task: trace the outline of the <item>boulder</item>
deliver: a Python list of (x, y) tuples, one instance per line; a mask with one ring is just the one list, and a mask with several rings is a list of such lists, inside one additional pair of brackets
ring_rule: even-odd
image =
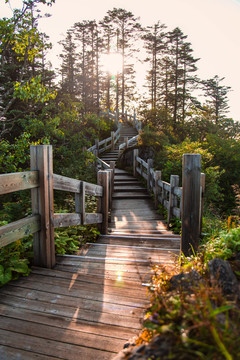
[(232, 270), (231, 266), (229, 262), (218, 258), (215, 258), (208, 263), (209, 272), (210, 280), (212, 283), (217, 282), (217, 283), (222, 289), (224, 295), (228, 295), (235, 296), (239, 299), (240, 299), (239, 287), (238, 281), (235, 275)]

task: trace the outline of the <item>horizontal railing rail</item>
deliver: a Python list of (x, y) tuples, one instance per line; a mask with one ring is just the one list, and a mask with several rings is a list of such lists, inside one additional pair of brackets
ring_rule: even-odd
[(116, 131), (117, 132), (111, 132), (111, 136), (107, 138), (100, 141), (97, 138), (95, 141), (95, 145), (91, 146), (88, 150), (88, 151), (93, 153), (94, 155), (99, 156), (99, 154), (100, 154), (110, 149), (114, 149), (114, 146), (119, 139), (120, 135), (120, 124), (118, 128)]
[[(98, 184), (94, 184), (79, 180), (59, 175), (53, 173), (52, 154), (52, 147), (49, 145), (30, 146), (31, 171), (7, 174), (0, 175), (0, 195), (4, 195), (12, 192), (30, 189), (32, 202), (32, 215), (22, 219), (0, 227), (0, 248), (5, 246), (28, 235), (33, 234), (34, 265), (52, 268), (55, 264), (54, 228), (77, 225), (96, 224), (101, 224), (101, 233), (106, 234), (108, 230), (108, 213), (111, 206), (110, 196), (113, 190), (113, 175), (114, 169), (102, 170), (98, 172)], [(75, 193), (75, 213), (54, 213), (54, 197), (53, 190), (57, 190)], [(98, 198), (97, 213), (86, 213), (86, 196), (94, 196)]]
[[(13, 242), (40, 230), (40, 215), (35, 215), (33, 216), (29, 216), (19, 220), (0, 227), (0, 248), (12, 243)], [(38, 171), (27, 171), (23, 172), (4, 174), (0, 174), (0, 195), (4, 195), (9, 193), (31, 189), (39, 187), (39, 175)]]

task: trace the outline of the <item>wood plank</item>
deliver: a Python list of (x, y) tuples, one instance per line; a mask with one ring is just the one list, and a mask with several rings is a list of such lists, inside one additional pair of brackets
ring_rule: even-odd
[(70, 289), (66, 288), (61, 284), (50, 284), (41, 282), (37, 284), (32, 281), (27, 282), (23, 282), (11, 283), (3, 292), (5, 294), (14, 295), (28, 298), (29, 299), (37, 299), (40, 301), (45, 301), (64, 306), (77, 307), (81, 308), (81, 311), (84, 310), (96, 312), (109, 313), (112, 315), (121, 315), (136, 318), (140, 318), (143, 310), (147, 303), (147, 299), (145, 299), (143, 294), (140, 294), (143, 298), (142, 302), (136, 301), (136, 296), (124, 296), (123, 294), (111, 293), (103, 293), (103, 288), (94, 289), (91, 287), (86, 286), (81, 288), (73, 285)]
[[(69, 191), (69, 192), (80, 193), (81, 191), (81, 180), (74, 179), (59, 175), (55, 174), (53, 174), (53, 184), (54, 190)], [(89, 195), (102, 196), (103, 190), (102, 192), (102, 187), (98, 185), (85, 182), (85, 186), (86, 194)]]
[(54, 227), (55, 228), (80, 225), (82, 224), (81, 214), (77, 213), (54, 213), (53, 223)]
[(103, 196), (103, 188), (100, 186), (96, 184), (92, 184), (87, 182), (85, 182), (85, 187), (86, 195), (90, 195), (99, 197)]
[(72, 282), (76, 283), (74, 284), (79, 283), (81, 287), (82, 282), (83, 283), (96, 284), (93, 286), (103, 286), (103, 284), (106, 288), (110, 287), (116, 289), (121, 289), (125, 290), (126, 289), (142, 291), (141, 286), (142, 285), (135, 282), (128, 281), (124, 281), (124, 283), (118, 281), (105, 278), (101, 276), (91, 275), (92, 274), (87, 274), (83, 276), (77, 273), (75, 274), (71, 274), (71, 273), (53, 269), (49, 270), (46, 273), (46, 269), (42, 268), (33, 267), (32, 270), (31, 276), (34, 274), (42, 275), (46, 277), (49, 280), (51, 277), (59, 279), (65, 279), (71, 283), (72, 285)]
[(139, 199), (139, 198), (144, 199), (149, 199), (150, 197), (150, 195), (140, 192), (134, 192), (134, 193), (130, 191), (125, 191), (127, 192), (114, 192), (113, 194), (113, 198), (116, 199), (126, 198)]
[(115, 245), (120, 246), (118, 245), (135, 246), (144, 247), (161, 248), (168, 247), (166, 248), (180, 249), (180, 238), (171, 239), (166, 238), (152, 237), (146, 237), (142, 236), (138, 237), (128, 235), (125, 239), (122, 237), (116, 235), (108, 238), (101, 237), (100, 240), (102, 244), (108, 244)]
[(124, 341), (120, 339), (113, 338), (107, 337), (100, 335), (91, 334), (78, 331), (70, 329), (57, 327), (53, 327), (50, 323), (47, 325), (36, 322), (31, 319), (28, 320), (24, 319), (14, 319), (10, 317), (1, 315), (0, 329), (1, 329), (27, 335), (31, 334), (31, 336), (43, 338), (58, 341), (63, 338), (63, 342), (75, 345), (82, 346), (99, 350), (103, 350), (111, 352), (118, 352), (121, 347)]
[(33, 311), (29, 309), (25, 309), (11, 306), (6, 304), (1, 304), (0, 309), (0, 314), (9, 318), (30, 321), (38, 324), (42, 324), (54, 327), (55, 328), (68, 329), (77, 332), (79, 337), (87, 335), (91, 339), (91, 335), (96, 336), (101, 336), (108, 339), (111, 344), (111, 339), (122, 340), (126, 340), (138, 333), (138, 330), (134, 329), (130, 329), (125, 327), (117, 327), (113, 325), (107, 325), (100, 323), (91, 323), (86, 321), (68, 317), (51, 314), (47, 314), (37, 311)]
[(65, 306), (54, 303), (43, 301), (45, 300), (38, 300), (27, 298), (23, 296), (23, 292), (19, 291), (19, 293), (10, 289), (6, 287), (1, 292), (1, 304), (9, 305), (14, 306), (20, 308), (27, 309), (40, 312), (44, 312), (46, 314), (50, 314), (54, 313), (55, 315), (69, 317), (73, 317), (79, 320), (82, 320), (93, 323), (102, 323), (108, 325), (121, 326), (134, 329), (141, 329), (140, 320), (127, 315), (120, 315), (116, 314), (104, 313), (96, 311), (85, 310), (77, 306)]
[(162, 248), (156, 248), (136, 246), (134, 247), (132, 246), (114, 245), (95, 244), (95, 246), (93, 245), (88, 248), (78, 252), (78, 255), (87, 256), (102, 256), (106, 258), (111, 257), (127, 258), (142, 259), (157, 259), (163, 256), (168, 256), (175, 253), (179, 253), (179, 249), (167, 248), (168, 247)]
[(22, 190), (31, 189), (39, 186), (39, 180), (38, 171), (28, 171), (26, 172), (22, 172), (5, 174), (1, 174), (0, 177), (0, 195)]
[[(64, 287), (69, 290), (73, 288), (74, 289), (84, 290), (85, 289), (92, 291), (100, 290), (104, 289), (104, 293), (108, 294), (117, 295), (124, 297), (128, 297), (133, 298), (140, 296), (144, 301), (147, 295), (146, 290), (140, 286), (135, 287), (131, 287), (132, 283), (128, 285), (129, 287), (127, 287), (125, 282), (115, 281), (109, 281), (103, 278), (97, 278), (100, 280), (97, 282), (91, 282), (92, 279), (97, 277), (93, 277), (89, 279), (84, 277), (85, 281), (82, 281), (82, 277), (78, 276), (78, 275), (66, 277), (68, 273), (64, 273), (65, 277), (64, 278), (51, 276), (47, 276), (43, 271), (42, 274), (36, 273), (31, 273), (31, 276), (24, 279), (24, 284), (23, 284), (26, 288), (33, 282), (39, 283), (39, 287), (35, 287), (35, 289), (43, 289), (43, 284), (47, 284), (47, 285)], [(14, 286), (16, 284), (16, 286), (21, 285), (22, 278), (18, 280), (21, 281), (16, 283), (12, 283), (10, 284)], [(93, 300), (97, 300), (94, 297)], [(57, 272), (61, 273), (60, 271)]]
[(76, 179), (74, 179), (67, 177), (55, 174), (53, 174), (53, 186), (54, 190), (67, 191), (76, 193), (80, 193), (80, 187), (81, 181)]
[(5, 360), (17, 360), (15, 359), (22, 360), (56, 360), (56, 357), (53, 357), (48, 355), (46, 356), (42, 354), (39, 354), (18, 349), (7, 346), (0, 345), (0, 359)]
[(97, 358), (105, 360), (109, 360), (113, 357), (113, 353), (93, 349), (66, 343), (63, 343), (59, 341), (55, 341), (43, 338), (37, 338), (30, 335), (26, 335), (18, 333), (17, 334), (12, 332), (0, 329), (0, 344), (27, 351), (36, 352), (43, 355), (57, 357), (57, 359), (72, 360), (80, 359), (79, 358), (80, 355), (83, 359), (95, 360)]
[(0, 248), (5, 246), (13, 242), (38, 231), (39, 231), (41, 227), (40, 220), (40, 216), (38, 215), (34, 215), (11, 223), (0, 227)]
[[(99, 272), (106, 273), (107, 271), (111, 271), (115, 273), (117, 279), (117, 273), (120, 271), (130, 273), (140, 274), (144, 274), (149, 271), (150, 271), (151, 261), (143, 260), (135, 260), (129, 259), (124, 260), (118, 259), (113, 258), (113, 259), (107, 258), (109, 259), (99, 258), (83, 257), (79, 259), (72, 257), (62, 257), (62, 259), (58, 258), (58, 264), (62, 264), (66, 266), (77, 266), (81, 269), (88, 269), (89, 271), (99, 269)], [(160, 259), (159, 263), (163, 262)], [(168, 262), (170, 261), (165, 261)]]
[(121, 268), (116, 270), (108, 269), (104, 271), (99, 271), (98, 268), (88, 269), (74, 265), (69, 266), (61, 263), (57, 264), (56, 265), (55, 270), (59, 270), (73, 274), (73, 273), (81, 275), (81, 276), (91, 274), (91, 276), (98, 276), (102, 277), (106, 279), (111, 279), (115, 281), (119, 281), (124, 283), (125, 281), (130, 282), (128, 281), (134, 282), (140, 284), (150, 281), (150, 279), (153, 274), (150, 269), (148, 271), (142, 272), (132, 272), (125, 270), (127, 269)]
[[(77, 213), (55, 213), (54, 216), (53, 220), (53, 224), (55, 228), (62, 227), (74, 226), (78, 225), (82, 225), (82, 218), (81, 214)], [(99, 213), (85, 213), (85, 224), (95, 224), (102, 223), (103, 214)]]

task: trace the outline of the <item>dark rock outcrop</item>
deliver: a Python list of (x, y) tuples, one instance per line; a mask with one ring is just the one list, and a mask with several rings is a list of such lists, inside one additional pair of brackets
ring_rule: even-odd
[(209, 272), (210, 280), (213, 283), (217, 283), (222, 289), (224, 295), (238, 297), (236, 298), (240, 299), (239, 285), (236, 277), (232, 270), (231, 266), (229, 262), (218, 258), (215, 258), (208, 263)]

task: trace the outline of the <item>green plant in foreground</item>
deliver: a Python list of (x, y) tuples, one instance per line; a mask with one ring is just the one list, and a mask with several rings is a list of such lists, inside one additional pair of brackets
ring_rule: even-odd
[(146, 315), (144, 324), (143, 337), (149, 339), (155, 335), (163, 335), (167, 337), (171, 336), (174, 345), (169, 350), (169, 355), (161, 359), (214, 359), (218, 360), (223, 359), (231, 360), (240, 358), (240, 333), (239, 326), (240, 314), (239, 310), (234, 302), (227, 301), (223, 296), (219, 287), (210, 286), (207, 280), (191, 284), (191, 290), (182, 288), (181, 286), (175, 289), (171, 288), (169, 280), (171, 276), (164, 272), (154, 277), (153, 286), (151, 289), (151, 304)]
[(235, 255), (236, 253), (240, 252), (240, 225), (239, 227), (232, 229), (228, 231), (227, 230), (220, 232), (218, 237), (213, 239), (209, 241), (204, 245), (203, 245), (205, 253), (205, 258), (206, 260), (210, 260), (215, 257), (217, 257), (221, 258), (225, 260), (229, 259)]
[(82, 225), (76, 226), (55, 229), (55, 248), (56, 254), (62, 254), (60, 255), (69, 254), (73, 254), (79, 250), (80, 245), (84, 244), (88, 242), (94, 242), (97, 238), (100, 233), (98, 230), (96, 225)]
[(7, 283), (11, 280), (17, 279), (20, 275), (27, 276), (31, 271), (29, 267), (30, 262), (33, 256), (32, 247), (32, 235), (24, 239), (16, 241), (15, 242), (0, 249), (0, 286), (1, 286)]

